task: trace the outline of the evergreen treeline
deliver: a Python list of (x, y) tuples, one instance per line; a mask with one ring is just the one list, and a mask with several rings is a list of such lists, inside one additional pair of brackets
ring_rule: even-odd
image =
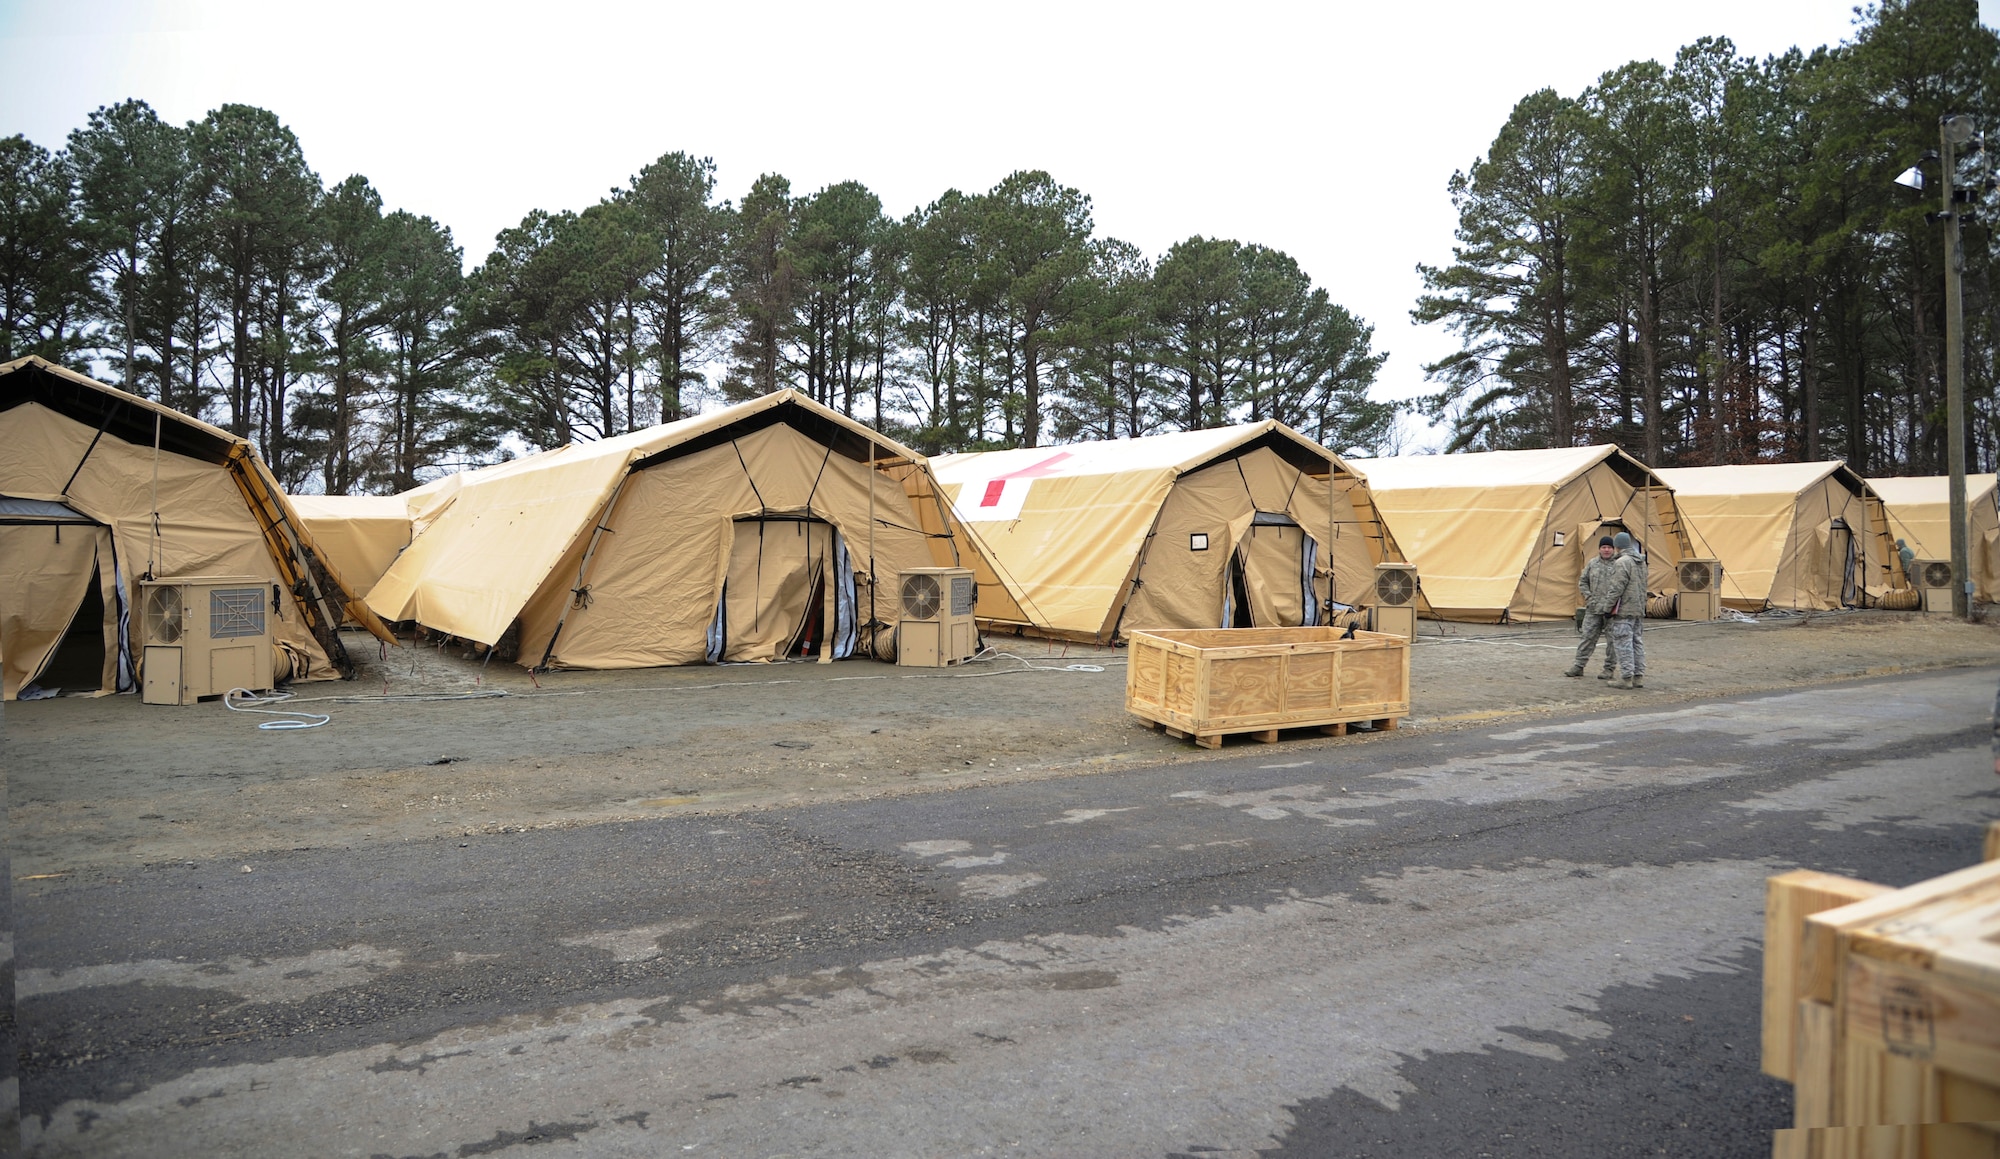
[[(1841, 457), (1867, 474), (1943, 472), (1946, 460), (1943, 367), (1943, 226), (1925, 219), (1938, 209), (1935, 162), (1924, 195), (1893, 184), (1895, 175), (1938, 146), (1940, 116), (1964, 113), (1992, 129), (2000, 87), (2000, 36), (1978, 24), (1975, 0), (1886, 0), (1859, 12), (1855, 37), (1837, 48), (1746, 60), (1726, 40), (1704, 39), (1681, 50), (1670, 67), (1642, 60), (1611, 71), (1575, 99), (1544, 89), (1519, 102), (1484, 157), (1449, 185), (1460, 218), (1453, 263), (1420, 270), (1427, 288), (1412, 317), (1446, 324), (1463, 340), (1460, 352), (1426, 369), (1442, 389), (1419, 408), (1451, 427), (1453, 449), (1552, 446), (1612, 440), (1653, 464), (1704, 464)], [(1969, 462), (1992, 471), (1995, 460), (1995, 214), (1989, 193), (1964, 231)], [(1980, 183), (1990, 167), (1978, 153), (1960, 165), (1960, 180)]]
[(739, 205), (717, 200), (712, 162), (670, 152), (581, 213), (535, 211), (499, 234), (488, 260), (468, 274), (449, 229), (427, 217), (385, 209), (363, 176), (324, 186), (292, 133), (268, 110), (230, 104), (187, 126), (170, 125), (137, 100), (98, 110), (54, 155), (17, 135), (0, 143), (0, 360), (33, 353), (83, 369), (103, 365), (122, 387), (251, 437), (286, 487), (338, 494), (393, 491), (517, 446), (548, 448), (693, 414), (704, 401), (735, 401), (789, 386), (932, 453), (1197, 428), (1275, 416), (1339, 448), (1375, 445), (1392, 425), (1394, 408), (1365, 397), (1384, 356), (1371, 352), (1371, 329), (1319, 290), (1288, 255), (1262, 246), (1194, 236), (1154, 262), (1132, 244), (1095, 235), (1089, 198), (1040, 172), (1017, 172), (983, 194), (952, 192), (899, 220), (855, 181), (798, 196), (782, 176), (761, 176)]

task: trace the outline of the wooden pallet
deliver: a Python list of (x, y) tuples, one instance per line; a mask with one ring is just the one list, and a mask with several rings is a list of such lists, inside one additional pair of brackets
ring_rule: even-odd
[[(1259, 743), (1270, 744), (1280, 741), (1281, 729), (1244, 729), (1206, 733), (1193, 733), (1153, 720), (1148, 719), (1143, 721), (1151, 730), (1162, 731), (1177, 740), (1192, 739), (1199, 747), (1214, 749), (1220, 748), (1226, 736), (1236, 735), (1245, 736)], [(1352, 730), (1364, 728), (1376, 732), (1396, 731), (1401, 721), (1397, 716), (1337, 722), (1316, 726), (1307, 726), (1324, 735), (1340, 737), (1349, 735)]]

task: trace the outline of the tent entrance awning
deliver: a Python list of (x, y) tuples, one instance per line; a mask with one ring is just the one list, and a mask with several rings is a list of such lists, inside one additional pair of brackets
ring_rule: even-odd
[(83, 514), (64, 502), (0, 495), (0, 524), (39, 524), (62, 523), (97, 525), (98, 521)]

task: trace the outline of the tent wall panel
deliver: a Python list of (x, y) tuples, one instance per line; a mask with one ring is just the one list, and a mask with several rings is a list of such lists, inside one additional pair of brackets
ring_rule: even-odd
[(403, 496), (324, 496), (296, 495), (290, 497), (320, 551), (337, 566), (342, 578), (356, 594), (365, 597), (412, 539), (412, 521)]

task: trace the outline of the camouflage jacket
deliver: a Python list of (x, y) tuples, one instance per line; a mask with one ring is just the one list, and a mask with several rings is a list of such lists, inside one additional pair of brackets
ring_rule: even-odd
[(1580, 575), (1579, 589), (1587, 614), (1609, 615), (1617, 603), (1625, 582), (1625, 571), (1622, 557), (1618, 556), (1605, 560), (1594, 555), (1588, 562)]
[(1648, 569), (1646, 560), (1634, 550), (1627, 548), (1611, 562), (1620, 569), (1615, 614), (1626, 617), (1643, 617), (1646, 609)]

